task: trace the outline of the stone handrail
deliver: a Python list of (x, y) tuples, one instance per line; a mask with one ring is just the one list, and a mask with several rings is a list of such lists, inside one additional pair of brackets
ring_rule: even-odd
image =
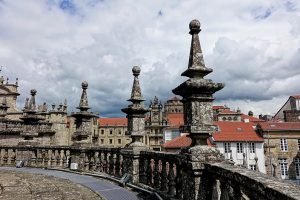
[[(218, 200), (237, 199), (258, 199), (262, 200), (285, 199), (300, 199), (300, 195), (299, 186), (276, 178), (267, 176), (261, 173), (232, 165), (226, 162), (213, 163), (205, 162), (191, 162), (188, 154), (180, 153), (158, 152), (147, 150), (141, 151), (137, 157), (128, 157), (128, 154), (122, 154), (122, 149), (118, 148), (88, 147), (50, 146), (23, 147), (19, 146), (0, 146), (0, 166), (14, 166), (16, 162), (21, 159), (26, 161), (26, 166), (31, 167), (53, 168), (64, 169), (70, 168), (70, 164), (74, 162), (78, 164), (79, 170), (94, 173), (104, 173), (110, 176), (119, 177), (126, 173), (136, 176), (133, 180), (138, 180), (134, 184), (158, 193), (165, 199), (192, 199), (214, 199)], [(132, 158), (136, 160), (132, 162), (125, 161)], [(123, 168), (123, 159), (127, 164)], [(135, 174), (129, 170), (136, 170)], [(195, 166), (199, 166), (195, 171)]]
[(299, 186), (273, 177), (268, 176), (259, 172), (243, 168), (226, 163), (222, 162), (223, 163), (205, 164), (205, 175), (203, 178), (205, 183), (206, 183), (204, 187), (206, 191), (204, 195), (209, 199), (249, 199), (272, 200), (289, 200), (300, 199)]

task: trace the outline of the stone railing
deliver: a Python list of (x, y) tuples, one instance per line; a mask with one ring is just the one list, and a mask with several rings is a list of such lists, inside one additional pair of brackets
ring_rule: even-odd
[(234, 166), (224, 161), (216, 163), (197, 161), (193, 158), (191, 158), (191, 154), (183, 153), (158, 152), (147, 150), (139, 151), (138, 155), (130, 156), (130, 151), (125, 152), (119, 148), (84, 147), (64, 147), (60, 146), (48, 147), (28, 147), (0, 146), (0, 166), (14, 166), (17, 160), (24, 160), (27, 167), (36, 167), (60, 169), (69, 169), (71, 163), (78, 163), (78, 170), (96, 174), (101, 173), (111, 176), (121, 178), (125, 173), (137, 177), (132, 177), (132, 183), (138, 186), (158, 193), (164, 199), (192, 199), (219, 199), (223, 200), (232, 199), (259, 199), (263, 200), (284, 199), (300, 199), (300, 195), (299, 186), (291, 183), (282, 181), (276, 178), (267, 176), (258, 172)]
[(182, 195), (182, 189), (183, 185), (182, 178), (182, 169), (186, 164), (185, 160), (183, 156), (175, 153), (164, 152), (146, 151), (142, 151), (140, 155), (139, 166), (139, 182), (140, 186), (147, 188), (151, 188), (165, 198), (176, 198), (180, 199)]
[(2, 146), (0, 149), (0, 166), (15, 166), (17, 160), (24, 160), (26, 166), (30, 167), (53, 168), (70, 168), (71, 161), (72, 162), (78, 163), (78, 168), (83, 171), (100, 172), (105, 173), (112, 176), (119, 177), (123, 176), (122, 159), (123, 159), (119, 148), (97, 148), (93, 147), (89, 148), (64, 147), (60, 146), (56, 147), (24, 147)]
[(228, 164), (229, 163), (221, 162), (223, 163), (205, 164), (204, 176), (203, 177), (205, 184), (204, 186), (205, 190), (204, 194), (205, 194), (207, 199), (248, 199), (271, 200), (289, 200), (300, 199), (300, 191), (299, 193), (300, 186), (272, 177), (266, 175), (259, 172), (255, 171)]

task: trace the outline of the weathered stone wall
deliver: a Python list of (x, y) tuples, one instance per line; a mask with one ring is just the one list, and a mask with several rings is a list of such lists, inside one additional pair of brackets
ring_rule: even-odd
[(283, 110), (284, 116), (284, 121), (287, 122), (300, 122), (300, 110), (285, 110), (284, 112)]

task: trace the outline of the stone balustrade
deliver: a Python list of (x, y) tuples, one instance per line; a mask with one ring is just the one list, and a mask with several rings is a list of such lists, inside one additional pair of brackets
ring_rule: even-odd
[[(201, 163), (202, 167), (200, 171), (193, 171), (195, 162), (191, 163), (188, 154), (180, 153), (158, 152), (147, 150), (140, 151), (139, 157), (136, 162), (132, 162), (135, 166), (129, 166), (123, 167), (123, 156), (120, 148), (84, 147), (52, 146), (45, 147), (39, 146), (33, 147), (19, 146), (0, 146), (0, 166), (14, 166), (17, 161), (23, 159), (27, 167), (35, 167), (61, 169), (68, 169), (73, 161), (78, 163), (79, 170), (94, 173), (102, 173), (111, 176), (120, 178), (124, 173), (135, 174), (138, 176), (136, 185), (157, 192), (165, 199), (219, 199), (223, 200), (232, 199), (259, 199), (263, 200), (284, 199), (300, 199), (300, 195), (299, 186), (273, 177), (269, 177), (261, 173), (232, 165), (224, 161), (216, 163), (207, 162)], [(128, 170), (138, 169), (138, 173), (130, 173)], [(196, 177), (200, 177), (198, 184), (193, 184)]]
[(152, 188), (162, 196), (165, 198), (176, 198), (181, 199), (182, 195), (183, 182), (182, 181), (181, 172), (183, 168), (186, 164), (184, 156), (179, 154), (167, 152), (146, 151), (142, 151), (140, 156), (139, 169), (139, 181), (142, 187), (145, 185)]

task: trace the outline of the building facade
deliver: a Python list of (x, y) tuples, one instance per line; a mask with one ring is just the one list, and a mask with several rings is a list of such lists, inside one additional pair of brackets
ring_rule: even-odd
[(257, 130), (259, 134), (263, 136), (264, 140), (264, 148), (265, 158), (266, 172), (270, 175), (274, 175), (283, 179), (289, 179), (300, 180), (300, 123), (294, 122), (265, 122), (257, 124)]

